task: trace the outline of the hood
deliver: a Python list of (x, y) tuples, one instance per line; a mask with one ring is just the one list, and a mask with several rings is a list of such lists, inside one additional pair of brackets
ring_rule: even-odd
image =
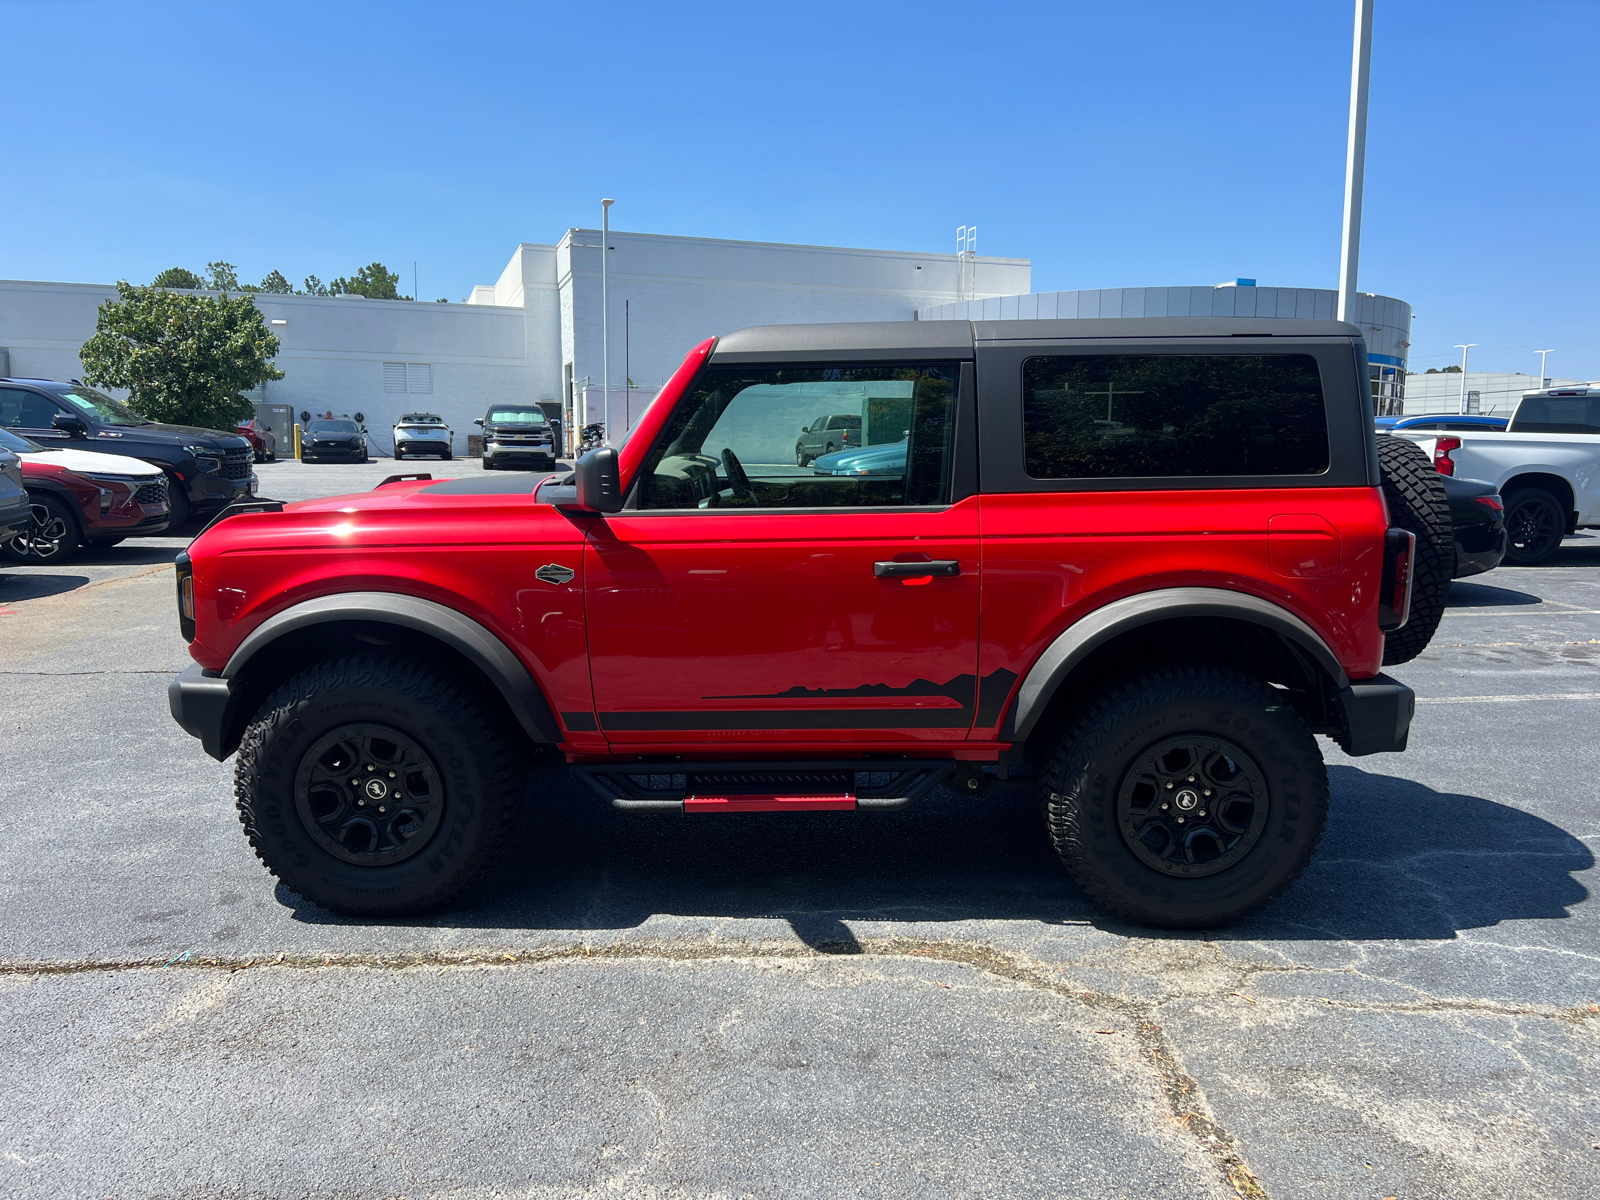
[(94, 436), (94, 440), (167, 445), (199, 444), (214, 449), (248, 449), (250, 444), (242, 435), (210, 429), (153, 423), (143, 425), (99, 428)]
[(160, 469), (143, 460), (123, 455), (67, 448), (28, 452), (20, 456), (25, 463), (36, 463), (58, 467), (78, 473), (91, 474), (114, 474), (156, 477), (161, 474)]

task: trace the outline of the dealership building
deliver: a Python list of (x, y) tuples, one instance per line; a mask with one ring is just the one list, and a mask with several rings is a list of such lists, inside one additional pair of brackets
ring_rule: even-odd
[[(601, 232), (574, 228), (553, 245), (520, 243), (496, 282), (477, 286), (462, 304), (263, 294), (255, 301), (281, 343), (275, 361), (286, 377), (263, 386), (253, 399), (299, 412), (363, 413), (375, 452), (389, 453), (389, 427), (406, 411), (439, 412), (453, 428), (458, 452), (489, 404), (556, 401), (573, 423), (604, 420), (613, 439), (628, 430), (689, 349), (709, 336), (752, 325), (851, 321), (1186, 316), (1279, 320), (1333, 317), (1337, 296), (1332, 290), (1256, 287), (1250, 279), (1200, 287), (1152, 287), (1033, 293), (1028, 259), (763, 243), (611, 231), (606, 254), (606, 332), (602, 333)], [(98, 306), (116, 293), (109, 285), (0, 280), (0, 375), (66, 379), (80, 375), (79, 348), (93, 334)], [(1367, 338), (1380, 411), (1394, 411), (1402, 399), (1411, 307), (1387, 296), (1360, 295), (1355, 318)], [(608, 346), (610, 393), (603, 391), (602, 342)]]

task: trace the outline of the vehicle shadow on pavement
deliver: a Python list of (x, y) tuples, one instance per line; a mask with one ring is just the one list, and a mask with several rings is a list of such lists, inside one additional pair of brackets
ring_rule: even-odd
[(6, 570), (0, 565), (0, 604), (40, 599), (72, 591), (89, 584), (89, 576), (28, 573), (18, 573)]
[[(530, 804), (499, 865), (461, 908), (414, 923), (445, 928), (515, 928), (586, 931), (632, 929), (657, 916), (738, 920), (785, 919), (802, 942), (829, 953), (860, 952), (847, 921), (924, 925), (931, 923), (1002, 921), (1088, 925), (1113, 933), (1215, 939), (1216, 933), (1163, 934), (1122, 923), (1093, 902), (1061, 868), (1046, 838), (1033, 792), (995, 789), (975, 800), (940, 791), (902, 812), (684, 815), (620, 813), (606, 807), (551, 763), (535, 778)], [(1594, 864), (1583, 842), (1539, 817), (1478, 797), (1442, 793), (1410, 781), (1339, 765), (1331, 769), (1333, 810), (1319, 857), (1290, 892), (1264, 912), (1220, 935), (1235, 940), (1451, 939), (1458, 931), (1524, 918), (1563, 918), (1589, 894), (1571, 875)], [(280, 888), (277, 896), (302, 922), (347, 923)]]
[(129, 566), (169, 564), (173, 563), (182, 546), (136, 546), (120, 545), (115, 547), (99, 548), (84, 548), (72, 559), (76, 563), (101, 566)]
[(1533, 594), (1495, 586), (1457, 581), (1452, 584), (1446, 600), (1447, 608), (1472, 608), (1539, 605), (1545, 602), (1542, 598)]

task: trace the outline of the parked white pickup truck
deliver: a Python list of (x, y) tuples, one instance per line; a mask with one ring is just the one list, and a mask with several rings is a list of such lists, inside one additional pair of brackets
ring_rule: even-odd
[(1555, 551), (1563, 537), (1581, 528), (1600, 528), (1600, 387), (1555, 389), (1524, 393), (1506, 431), (1395, 431), (1422, 446), (1442, 474), (1494, 483), (1502, 495), (1510, 544), (1505, 561), (1525, 565), (1542, 561)]

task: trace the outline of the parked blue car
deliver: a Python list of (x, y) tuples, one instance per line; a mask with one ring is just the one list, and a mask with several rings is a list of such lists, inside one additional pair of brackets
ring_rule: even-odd
[(1506, 431), (1510, 418), (1472, 414), (1433, 413), (1406, 417), (1375, 417), (1375, 427), (1378, 432), (1399, 433), (1414, 430), (1459, 432)]
[(906, 469), (909, 439), (904, 439), (896, 443), (884, 443), (861, 448), (840, 451), (819, 457), (814, 461), (813, 470), (815, 475), (838, 476), (903, 477)]

